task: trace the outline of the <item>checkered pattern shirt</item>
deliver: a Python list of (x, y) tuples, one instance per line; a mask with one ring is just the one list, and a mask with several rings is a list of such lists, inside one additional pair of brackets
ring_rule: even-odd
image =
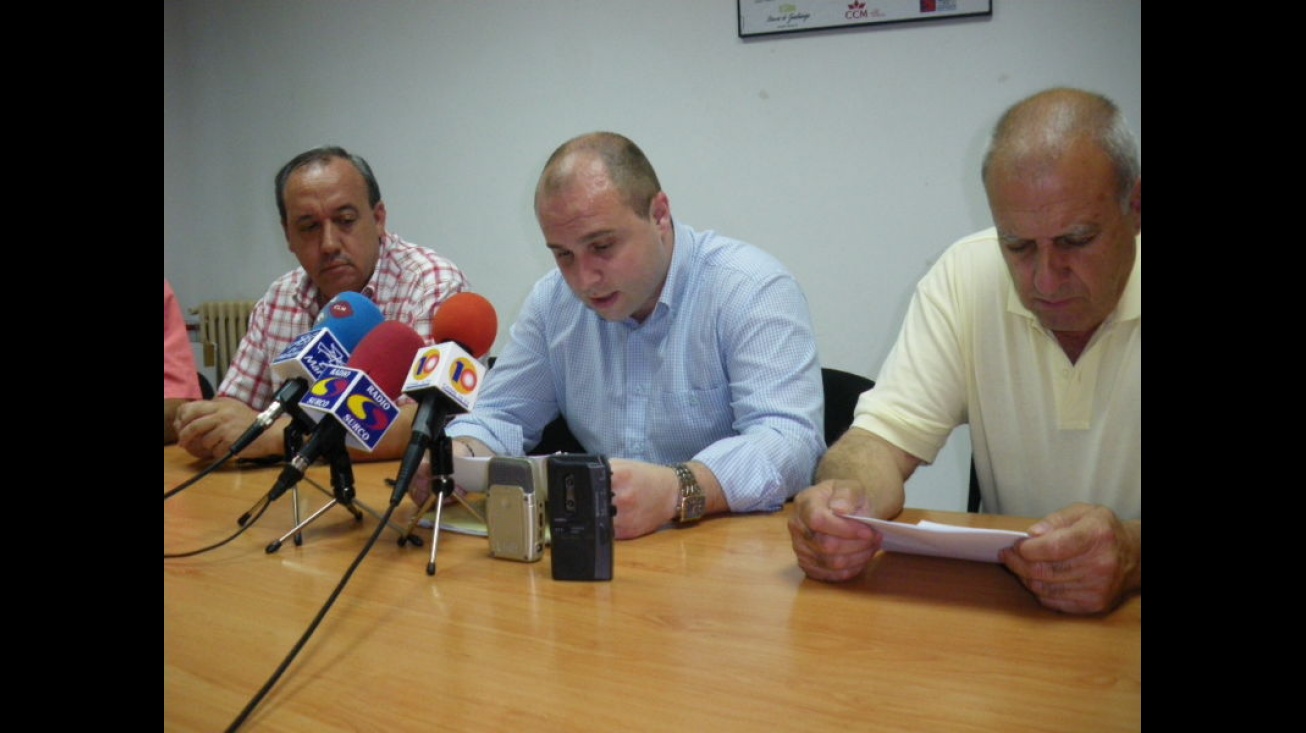
[[(237, 399), (258, 411), (266, 408), (281, 385), (270, 369), (273, 359), (284, 351), (296, 337), (313, 328), (321, 307), (319, 290), (301, 266), (274, 281), (251, 313), (249, 327), (217, 391), (217, 396)], [(408, 243), (388, 232), (382, 238), (375, 272), (361, 292), (378, 306), (386, 319), (408, 324), (429, 343), (432, 315), (437, 306), (454, 294), (467, 288), (466, 276), (454, 263), (427, 248)]]

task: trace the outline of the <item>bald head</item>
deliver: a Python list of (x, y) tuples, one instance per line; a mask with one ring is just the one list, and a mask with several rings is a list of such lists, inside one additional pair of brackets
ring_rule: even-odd
[(603, 319), (616, 323), (631, 317), (641, 323), (656, 309), (676, 245), (669, 200), (646, 157), (631, 140), (611, 132), (587, 133), (565, 142), (548, 158), (535, 192), (535, 213), (546, 243), (567, 283), (576, 297)]
[(540, 176), (535, 195), (537, 214), (542, 199), (554, 196), (573, 184), (588, 182), (590, 186), (597, 182), (609, 184), (617, 190), (625, 204), (640, 217), (647, 216), (652, 199), (662, 190), (654, 169), (642, 151), (634, 142), (619, 134), (608, 132), (594, 132), (575, 137), (559, 146), (548, 159)]
[(1110, 162), (1116, 195), (1122, 207), (1128, 206), (1131, 193), (1141, 174), (1136, 142), (1122, 113), (1112, 101), (1098, 94), (1070, 88), (1053, 88), (1033, 95), (1019, 102), (1006, 111), (995, 126), (982, 164), (982, 179), (987, 188), (996, 175), (1039, 176), (1055, 168), (1075, 149), (1088, 145), (1103, 153)]

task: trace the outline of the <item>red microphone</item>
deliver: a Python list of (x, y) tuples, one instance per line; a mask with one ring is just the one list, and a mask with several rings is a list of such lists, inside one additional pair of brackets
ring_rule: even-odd
[(425, 345), (424, 339), (409, 325), (396, 321), (386, 321), (377, 326), (364, 337), (347, 362), (347, 367), (365, 372), (387, 396), (398, 396), (401, 392), (407, 373), (408, 356)]

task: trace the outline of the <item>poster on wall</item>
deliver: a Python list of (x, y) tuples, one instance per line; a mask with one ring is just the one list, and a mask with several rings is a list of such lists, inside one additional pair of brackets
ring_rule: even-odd
[(846, 27), (931, 20), (971, 16), (992, 16), (992, 0), (738, 0), (739, 37), (757, 36)]

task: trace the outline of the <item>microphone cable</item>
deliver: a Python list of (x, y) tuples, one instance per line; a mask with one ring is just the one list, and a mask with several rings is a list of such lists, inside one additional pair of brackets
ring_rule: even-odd
[[(184, 552), (172, 553), (164, 552), (164, 559), (174, 559), (195, 556), (216, 549), (229, 543), (253, 526), (272, 504), (269, 498), (271, 492), (269, 491), (248, 511), (237, 521), (239, 529), (234, 533), (226, 538), (213, 544), (197, 549)], [(329, 493), (311, 478), (305, 477), (306, 481), (325, 493)], [(254, 459), (250, 462), (262, 466), (271, 465), (266, 459)], [(181, 489), (174, 489), (172, 493), (175, 493)], [(205, 471), (211, 471), (213, 467)]]
[(270, 502), (263, 502), (257, 512), (247, 523), (241, 524), (235, 532), (226, 538), (218, 542), (205, 547), (185, 552), (175, 553), (164, 552), (164, 560), (195, 556), (216, 549), (229, 543), (253, 526), (266, 510), (270, 506)]
[[(227, 454), (218, 459), (198, 473), (175, 487), (165, 492), (163, 497), (165, 501), (206, 477), (216, 470), (224, 466), (240, 453), (236, 450), (230, 450)], [(241, 458), (238, 463), (254, 467), (260, 467), (279, 464), (285, 461), (285, 457), (277, 455), (255, 458)]]
[(236, 453), (230, 453), (220, 458), (195, 475), (173, 488), (165, 492), (163, 496), (164, 502), (177, 494), (196, 483), (227, 463)]
[(306, 644), (334, 604), (355, 572), (387, 527), (398, 502), (392, 502), (387, 509), (373, 534), (348, 569), (300, 638), (270, 677), (225, 731), (229, 733), (238, 729), (282, 676)]

